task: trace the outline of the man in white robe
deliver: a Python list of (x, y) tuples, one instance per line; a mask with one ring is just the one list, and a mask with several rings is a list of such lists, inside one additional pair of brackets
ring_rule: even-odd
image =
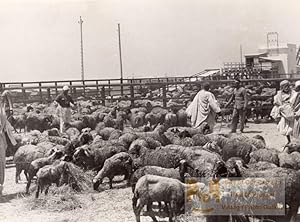
[(214, 95), (210, 92), (209, 91), (210, 87), (209, 83), (204, 83), (202, 91), (201, 89), (194, 98), (192, 102), (187, 109), (187, 113), (191, 118), (191, 122), (193, 127), (196, 128), (200, 126), (203, 122), (206, 122), (209, 126), (212, 132), (215, 124), (215, 120), (216, 114), (220, 114), (221, 110), (216, 100)]

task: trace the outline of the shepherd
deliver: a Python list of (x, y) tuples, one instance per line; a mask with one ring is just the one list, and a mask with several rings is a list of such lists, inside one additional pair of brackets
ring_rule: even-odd
[(195, 128), (199, 127), (202, 123), (206, 122), (209, 126), (212, 132), (216, 122), (215, 120), (216, 118), (216, 114), (220, 115), (221, 111), (221, 110), (219, 105), (213, 94), (209, 91), (210, 89), (210, 84), (206, 81), (203, 85), (203, 89), (200, 90), (194, 98), (192, 102), (188, 107), (186, 111), (189, 117), (190, 115), (191, 119), (191, 122), (193, 127)]
[(72, 98), (69, 94), (69, 87), (66, 85), (65, 85), (61, 94), (59, 94), (55, 100), (59, 105), (58, 108), (58, 112), (60, 119), (60, 133), (63, 133), (65, 130), (67, 126), (71, 121), (71, 105), (72, 107), (76, 105)]
[[(11, 114), (12, 110), (12, 105), (10, 97), (8, 93), (4, 91), (1, 95), (0, 104), (0, 198), (2, 195), (3, 188), (5, 176), (6, 156), (7, 143), (11, 143), (14, 147), (16, 145), (16, 141), (13, 135), (12, 131), (12, 127), (9, 122), (8, 122), (6, 113)], [(9, 104), (6, 103), (9, 102)]]

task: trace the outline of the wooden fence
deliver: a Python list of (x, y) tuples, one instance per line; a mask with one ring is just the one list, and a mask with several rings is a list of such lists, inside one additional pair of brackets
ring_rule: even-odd
[[(182, 100), (191, 99), (189, 95), (180, 98), (174, 97), (169, 93), (179, 88), (185, 95), (184, 91), (188, 89), (195, 91), (195, 86), (201, 83), (203, 81), (196, 77), (173, 77), (171, 78), (152, 78), (130, 79), (123, 79), (123, 84), (120, 84), (120, 79), (88, 80), (49, 81), (35, 82), (3, 82), (0, 87), (4, 90), (9, 90), (13, 95), (13, 101), (17, 103), (23, 102), (24, 104), (36, 102), (43, 103), (48, 103), (52, 102), (66, 84), (70, 86), (70, 92), (74, 99), (95, 99), (100, 101), (104, 106), (107, 101), (126, 100), (130, 100), (133, 106), (134, 101), (138, 99), (161, 100), (164, 106), (167, 106), (167, 102), (172, 99)], [(256, 84), (265, 82), (278, 88), (279, 84), (283, 79), (275, 78), (273, 79), (245, 79), (241, 81), (245, 84)], [(225, 86), (231, 83), (233, 80), (204, 80), (210, 82), (213, 87)], [(299, 79), (291, 79), (291, 81), (295, 81)]]

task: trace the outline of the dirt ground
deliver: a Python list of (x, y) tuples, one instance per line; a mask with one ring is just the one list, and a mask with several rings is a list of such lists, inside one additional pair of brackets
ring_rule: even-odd
[[(115, 181), (113, 190), (108, 190), (108, 184), (105, 183), (101, 185), (102, 192), (96, 192), (92, 191), (87, 193), (71, 195), (77, 201), (74, 205), (77, 209), (50, 209), (46, 207), (36, 207), (40, 203), (35, 200), (34, 196), (35, 186), (32, 187), (33, 194), (26, 196), (24, 193), (26, 184), (25, 183), (25, 179), (23, 176), (23, 182), (16, 184), (15, 181), (15, 167), (6, 168), (6, 174), (4, 191), (3, 195), (0, 199), (0, 222), (58, 222), (83, 222), (87, 221), (104, 222), (130, 222), (135, 221), (134, 215), (132, 209), (132, 204), (131, 200), (132, 196), (131, 188), (127, 187), (123, 181)], [(281, 149), (286, 142), (286, 139), (277, 132), (275, 123), (259, 124), (248, 123), (244, 131), (245, 135), (249, 136), (253, 136), (257, 134), (262, 135), (265, 139), (268, 147), (276, 149)], [(226, 133), (230, 131), (225, 124), (218, 124), (215, 129), (215, 133)], [(142, 216), (141, 219), (144, 222), (152, 221), (150, 217)], [(168, 218), (159, 218), (159, 221), (168, 221)], [(57, 206), (61, 206), (61, 202), (57, 202)], [(203, 221), (200, 217), (198, 221)], [(48, 196), (52, 195), (51, 192)]]

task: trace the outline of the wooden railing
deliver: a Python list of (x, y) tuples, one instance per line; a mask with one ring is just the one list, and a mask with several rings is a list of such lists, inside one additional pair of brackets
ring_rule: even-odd
[[(126, 100), (130, 100), (133, 105), (136, 99), (162, 100), (164, 107), (170, 99), (182, 100), (191, 99), (191, 93), (196, 93), (197, 91), (194, 86), (202, 82), (198, 77), (174, 77), (168, 78), (164, 78), (151, 78), (129, 79), (124, 79), (121, 85), (119, 79), (89, 80), (46, 81), (38, 82), (5, 82), (1, 83), (2, 90), (9, 90), (13, 95), (14, 102), (23, 102), (24, 104), (36, 102), (44, 103), (48, 103), (52, 102), (66, 84), (70, 86), (70, 92), (74, 99), (95, 99), (100, 101), (104, 106), (107, 101)], [(269, 83), (278, 89), (279, 83), (284, 78), (274, 78), (272, 79), (245, 79), (241, 81), (247, 84)], [(212, 87), (226, 86), (232, 82), (232, 80), (204, 80), (210, 82)], [(169, 95), (170, 91), (180, 87), (185, 96), (178, 98), (173, 98)], [(299, 78), (289, 79), (293, 81), (299, 80)], [(184, 93), (187, 89), (189, 93)], [(192, 92), (188, 90), (192, 88)]]

